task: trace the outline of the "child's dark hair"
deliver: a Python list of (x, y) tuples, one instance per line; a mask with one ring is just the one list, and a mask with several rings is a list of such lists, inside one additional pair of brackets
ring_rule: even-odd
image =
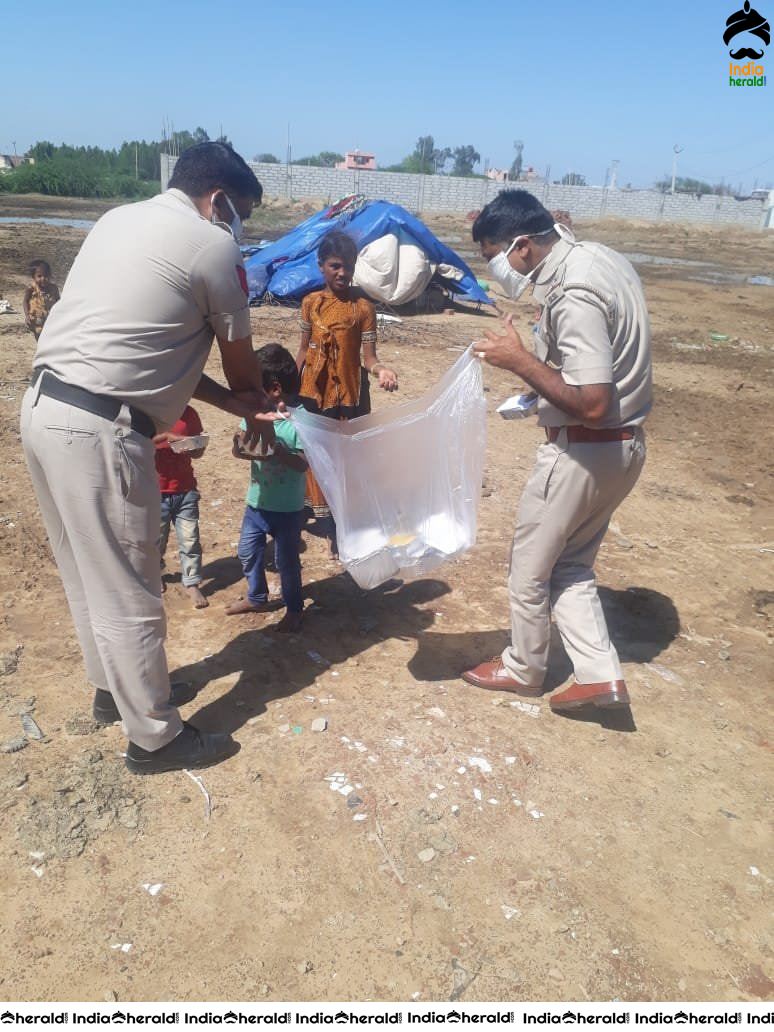
[(49, 263), (42, 259), (35, 259), (28, 264), (28, 274), (32, 277), (38, 269), (42, 270), (46, 276), (50, 278), (51, 274), (51, 267)]
[(334, 257), (342, 259), (346, 265), (354, 268), (357, 260), (358, 250), (356, 243), (348, 234), (338, 230), (332, 230), (325, 235), (318, 249), (318, 261), (321, 265), (330, 258)]
[(277, 343), (269, 343), (258, 350), (256, 354), (261, 363), (264, 389), (269, 391), (275, 382), (280, 385), (283, 394), (290, 396), (297, 395), (300, 389), (300, 374), (292, 355), (286, 348)]

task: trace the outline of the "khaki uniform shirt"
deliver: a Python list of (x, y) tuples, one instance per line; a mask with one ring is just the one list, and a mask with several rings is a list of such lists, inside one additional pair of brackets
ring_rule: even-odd
[(203, 218), (185, 192), (174, 189), (146, 201), (119, 207), (106, 213), (89, 233), (67, 277), (60, 302), (53, 307), (40, 338), (33, 366), (47, 366), (65, 382), (130, 403), (151, 417), (159, 431), (170, 428), (182, 414), (201, 377), (215, 335), (224, 340), (237, 340), (250, 335), (247, 287), (241, 252), (230, 234)]
[[(599, 427), (635, 426), (643, 423), (652, 403), (652, 380), (649, 319), (641, 283), (631, 264), (620, 254), (600, 244), (561, 239), (553, 247), (544, 265), (538, 271), (532, 297), (543, 307), (535, 335), (536, 356), (560, 371), (565, 381), (570, 385), (612, 384), (613, 396), (607, 414)], [(545, 426), (571, 425), (577, 421), (541, 397), (538, 407), (538, 423)]]

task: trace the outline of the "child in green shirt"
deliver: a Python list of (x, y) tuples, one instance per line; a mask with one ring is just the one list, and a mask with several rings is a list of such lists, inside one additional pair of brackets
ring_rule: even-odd
[[(271, 533), (275, 543), (275, 555), (286, 613), (277, 626), (278, 631), (290, 633), (300, 630), (303, 608), (300, 559), (300, 534), (304, 522), (305, 474), (308, 467), (292, 421), (287, 419), (274, 422), (276, 443), (272, 454), (262, 459), (244, 451), (243, 433), (234, 435), (232, 455), (251, 461), (251, 474), (238, 549), (238, 554), (247, 582), (247, 596), (228, 606), (225, 612), (230, 615), (254, 612), (266, 612), (276, 607), (269, 600), (264, 560), (267, 537)], [(271, 397), (287, 404), (298, 394), (300, 378), (293, 356), (280, 344), (267, 344), (256, 353), (262, 365), (264, 389)]]

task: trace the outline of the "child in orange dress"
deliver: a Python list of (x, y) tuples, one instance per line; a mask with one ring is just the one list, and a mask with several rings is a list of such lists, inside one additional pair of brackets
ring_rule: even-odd
[(52, 307), (60, 298), (59, 288), (51, 279), (51, 267), (45, 260), (37, 259), (30, 263), (28, 269), (32, 282), (26, 289), (23, 298), (23, 310), (27, 327), (34, 334), (36, 341), (40, 336), (41, 332)]
[[(373, 376), (381, 389), (391, 392), (398, 390), (397, 373), (378, 362), (376, 351), (376, 315), (374, 305), (351, 286), (357, 257), (357, 247), (353, 239), (345, 233), (334, 229), (325, 236), (318, 250), (318, 262), (325, 281), (325, 288), (307, 295), (301, 305), (301, 344), (295, 360), (301, 374), (300, 404), (309, 411), (334, 419), (349, 419), (370, 412), (367, 374)], [(313, 475), (310, 470), (307, 474), (307, 498), (315, 516), (325, 521), (331, 556), (338, 557), (335, 527), (329, 508)]]

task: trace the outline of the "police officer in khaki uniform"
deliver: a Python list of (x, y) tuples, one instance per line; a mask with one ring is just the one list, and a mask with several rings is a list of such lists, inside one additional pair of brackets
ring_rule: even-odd
[(532, 355), (507, 317), (504, 335), (489, 334), (475, 346), (480, 357), (491, 365), (508, 370), (530, 385), (539, 396), (538, 420), (546, 436), (521, 499), (513, 545), (509, 586), (513, 641), (501, 656), (461, 675), (475, 686), (530, 696), (540, 696), (547, 669), (552, 614), (574, 668), (575, 683), (550, 698), (553, 711), (629, 705), (629, 698), (616, 651), (611, 642), (596, 588), (593, 564), (613, 513), (635, 485), (645, 460), (644, 421), (652, 402), (652, 382), (648, 315), (640, 280), (627, 259), (601, 244), (576, 242), (568, 228), (555, 224), (549, 212), (528, 191), (506, 190), (482, 210), (472, 228), (492, 275), (515, 300), (529, 287), (542, 309)]
[[(88, 679), (95, 688), (94, 715), (101, 723), (121, 719), (129, 741), (125, 762), (132, 772), (147, 773), (211, 764), (235, 750), (227, 734), (204, 733), (182, 721), (176, 706), (192, 698), (187, 686), (170, 686), (164, 644), (166, 632), (159, 559), (160, 502), (152, 437), (174, 425), (192, 396), (246, 420), (253, 437), (273, 437), (260, 368), (253, 354), (245, 272), (238, 243), (242, 221), (261, 200), (262, 188), (242, 158), (222, 143), (204, 143), (182, 153), (166, 194), (110, 211), (97, 222), (77, 255), (59, 301), (42, 332), (34, 361), (33, 384), (23, 400), (21, 427), (25, 456), (82, 649)], [(229, 390), (202, 374), (215, 337)]]

